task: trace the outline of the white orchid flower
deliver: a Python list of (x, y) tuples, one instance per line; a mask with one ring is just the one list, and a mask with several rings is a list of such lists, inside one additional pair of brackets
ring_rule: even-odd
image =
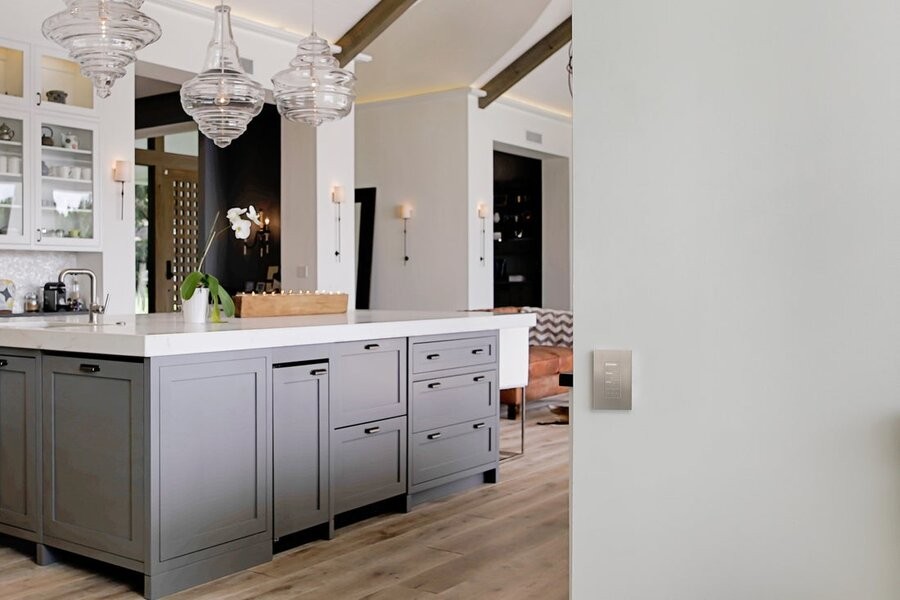
[(229, 221), (234, 224), (236, 220), (240, 220), (241, 215), (247, 212), (247, 209), (235, 207), (228, 210), (226, 216)]
[(249, 221), (239, 217), (232, 221), (232, 229), (236, 238), (241, 240), (245, 240), (250, 236), (251, 224)]
[(247, 216), (252, 222), (258, 226), (262, 226), (261, 222), (260, 217), (253, 205), (250, 205), (247, 212)]

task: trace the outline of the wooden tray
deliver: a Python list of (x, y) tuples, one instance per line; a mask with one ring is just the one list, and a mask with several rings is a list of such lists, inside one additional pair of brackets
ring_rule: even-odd
[(238, 294), (233, 298), (235, 305), (235, 316), (244, 318), (253, 317), (291, 316), (304, 315), (331, 314), (343, 313), (347, 311), (348, 301), (348, 295), (343, 293), (271, 293), (269, 294)]

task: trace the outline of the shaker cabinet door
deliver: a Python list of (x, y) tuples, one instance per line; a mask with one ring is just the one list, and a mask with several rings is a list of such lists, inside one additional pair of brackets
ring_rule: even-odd
[(333, 358), (332, 397), (332, 427), (337, 428), (406, 415), (406, 338), (363, 341), (336, 344)]
[(329, 521), (328, 501), (329, 482), (328, 473), (329, 430), (328, 421), (328, 362), (273, 369), (273, 441), (274, 537), (278, 538)]
[(43, 433), (43, 529), (46, 536), (137, 560), (143, 557), (144, 525), (144, 363), (101, 359), (89, 356), (73, 357), (45, 355), (42, 362), (43, 376), (42, 425)]
[(36, 359), (4, 355), (0, 352), (0, 524), (30, 532), (36, 532), (38, 523), (37, 505), (39, 476), (37, 456), (39, 435), (37, 431), (36, 406), (38, 395)]

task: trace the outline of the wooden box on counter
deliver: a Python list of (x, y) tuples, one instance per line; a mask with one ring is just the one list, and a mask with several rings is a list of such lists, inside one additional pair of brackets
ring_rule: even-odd
[(293, 316), (343, 313), (347, 311), (348, 303), (348, 295), (344, 293), (309, 293), (283, 293), (277, 292), (265, 294), (239, 294), (234, 297), (235, 309), (235, 316), (244, 318), (253, 317)]

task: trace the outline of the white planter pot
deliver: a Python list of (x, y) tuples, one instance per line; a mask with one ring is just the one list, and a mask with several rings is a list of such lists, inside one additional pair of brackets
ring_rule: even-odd
[(194, 323), (206, 323), (209, 309), (209, 288), (197, 288), (189, 300), (182, 300), (182, 314), (185, 322)]

